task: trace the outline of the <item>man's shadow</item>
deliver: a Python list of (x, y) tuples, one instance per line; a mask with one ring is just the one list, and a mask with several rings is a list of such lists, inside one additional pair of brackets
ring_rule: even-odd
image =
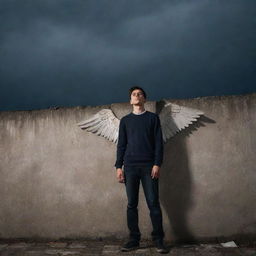
[(186, 137), (189, 137), (193, 132), (198, 130), (200, 127), (205, 126), (204, 123), (215, 123), (215, 121), (210, 119), (203, 115), (195, 122), (189, 125), (186, 129), (182, 130), (166, 141), (164, 145), (164, 161), (163, 163), (159, 181), (159, 197), (161, 204), (167, 215), (170, 226), (169, 229), (172, 230), (172, 236), (171, 240), (173, 240), (177, 243), (182, 243), (193, 244), (198, 242), (189, 227), (188, 222), (188, 217), (189, 211), (193, 203), (192, 198), (193, 186), (186, 143)]

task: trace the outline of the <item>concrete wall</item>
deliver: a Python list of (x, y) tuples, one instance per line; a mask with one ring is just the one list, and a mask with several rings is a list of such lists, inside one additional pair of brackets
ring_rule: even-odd
[[(126, 238), (128, 234), (126, 223), (126, 207), (127, 203), (125, 185), (117, 182), (115, 168), (116, 145), (102, 137), (81, 129), (76, 124), (104, 108), (111, 108), (119, 118), (132, 110), (128, 102), (97, 107), (80, 107), (25, 111), (5, 111), (0, 113), (0, 238), (48, 238), (52, 239), (67, 238)], [(160, 200), (164, 217), (164, 227), (167, 240), (205, 240), (251, 237), (256, 237), (256, 169), (255, 165), (256, 141), (255, 131), (256, 125), (256, 93), (251, 95), (207, 97), (181, 100), (170, 99), (174, 103), (203, 110), (205, 114), (200, 120), (165, 143), (164, 160), (161, 170), (160, 183)], [(139, 215), (142, 238), (150, 238), (151, 226), (149, 213), (141, 186), (140, 192)], [(155, 112), (161, 103), (147, 102), (145, 106), (147, 110)]]

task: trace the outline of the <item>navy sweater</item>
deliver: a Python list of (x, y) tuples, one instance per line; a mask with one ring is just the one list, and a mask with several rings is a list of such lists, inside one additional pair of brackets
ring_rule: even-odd
[(122, 168), (123, 165), (132, 166), (147, 166), (156, 165), (161, 166), (163, 159), (163, 144), (162, 131), (159, 116), (151, 111), (146, 111), (141, 114), (135, 114), (132, 112), (125, 116), (121, 118), (119, 126), (118, 142), (117, 147), (115, 168)]

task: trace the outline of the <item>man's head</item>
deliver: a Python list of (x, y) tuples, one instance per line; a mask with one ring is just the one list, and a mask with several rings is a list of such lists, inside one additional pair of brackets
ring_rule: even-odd
[(135, 105), (144, 105), (144, 104), (146, 101), (146, 93), (141, 87), (137, 86), (134, 86), (130, 88), (129, 91), (130, 100), (130, 104)]

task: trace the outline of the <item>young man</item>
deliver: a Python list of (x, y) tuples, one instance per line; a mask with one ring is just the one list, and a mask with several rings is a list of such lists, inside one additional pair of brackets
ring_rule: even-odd
[(117, 172), (117, 178), (120, 183), (125, 183), (128, 201), (127, 210), (127, 223), (130, 233), (129, 240), (120, 250), (127, 251), (138, 248), (141, 236), (138, 224), (138, 203), (140, 180), (141, 180), (147, 204), (150, 211), (150, 215), (153, 228), (151, 235), (152, 239), (155, 243), (158, 252), (163, 253), (168, 252), (163, 242), (164, 234), (162, 223), (162, 214), (159, 201), (158, 180), (160, 173), (160, 169), (163, 159), (163, 142), (162, 133), (159, 116), (152, 112), (145, 110), (144, 105), (146, 101), (146, 93), (141, 87), (135, 86), (129, 89), (130, 103), (133, 107), (133, 111), (120, 119), (119, 132), (115, 167)]

